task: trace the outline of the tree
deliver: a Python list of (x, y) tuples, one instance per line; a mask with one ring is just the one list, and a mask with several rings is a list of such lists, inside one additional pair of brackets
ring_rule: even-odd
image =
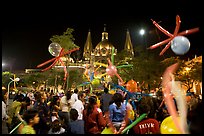
[(5, 86), (3, 87), (7, 87), (8, 83), (12, 80), (10, 78), (14, 79), (13, 78), (14, 74), (10, 72), (6, 71), (4, 72), (2, 72), (2, 87)]
[[(120, 76), (121, 76), (123, 80), (128, 81), (132, 79), (135, 81), (140, 83), (145, 82), (145, 86), (142, 87), (145, 89), (151, 90), (149, 89), (154, 88), (155, 88), (159, 86), (159, 84), (161, 81), (162, 69), (163, 71), (162, 66), (160, 62), (161, 60), (155, 53), (145, 49), (141, 46), (138, 46), (134, 49), (135, 55), (132, 59), (133, 60), (125, 60), (125, 52), (123, 51), (117, 54), (116, 59), (114, 60), (119, 61), (115, 63), (119, 65), (124, 64), (131, 64), (134, 66), (129, 68), (124, 68), (118, 69), (118, 72)], [(116, 82), (115, 76), (113, 81)]]
[[(197, 60), (197, 59), (193, 59), (188, 61), (183, 61), (183, 62), (179, 69), (178, 70), (176, 78), (177, 80), (181, 81), (184, 86), (186, 86), (187, 90), (185, 91), (189, 92), (193, 87), (193, 83), (197, 81), (200, 82), (202, 82), (202, 61), (198, 61)], [(202, 60), (202, 58), (200, 59)]]
[[(72, 34), (73, 31), (74, 33), (74, 29), (72, 28), (67, 28), (67, 30), (62, 34), (64, 35), (55, 35), (50, 38), (51, 41), (57, 43), (66, 51), (74, 48), (78, 48), (79, 46), (78, 47), (75, 43), (74, 45), (74, 40), (75, 40)], [(65, 56), (66, 60), (67, 60), (66, 63), (68, 73), (69, 75), (69, 68), (68, 70), (69, 62), (70, 54), (69, 54)], [(67, 82), (67, 90), (68, 88), (69, 81), (69, 77), (68, 75)]]

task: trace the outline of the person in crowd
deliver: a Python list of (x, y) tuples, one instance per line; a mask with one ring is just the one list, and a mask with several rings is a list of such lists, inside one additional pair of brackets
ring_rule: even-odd
[[(22, 94), (20, 94), (16, 96), (16, 100), (12, 102), (12, 103), (9, 107), (8, 116), (9, 114), (10, 120), (8, 123), (9, 125), (9, 132), (11, 131), (21, 122), (22, 118), (22, 112), (23, 114), (22, 110), (23, 112), (22, 108), (25, 106), (23, 105), (27, 103), (23, 102), (25, 99), (24, 100), (24, 95)], [(18, 134), (18, 130), (17, 129), (11, 134)]]
[[(139, 115), (140, 116), (145, 113), (147, 114), (147, 117), (142, 120), (132, 128), (133, 132), (133, 134), (160, 134), (160, 125), (158, 121), (154, 118), (155, 113), (156, 109), (155, 111), (153, 101), (151, 97), (152, 96), (142, 96), (142, 98), (139, 102), (137, 109), (137, 111)], [(131, 132), (130, 134), (132, 134)]]
[(73, 103), (77, 101), (78, 99), (78, 94), (79, 90), (76, 88), (75, 87), (74, 92), (71, 96), (71, 101), (72, 99)]
[(72, 108), (76, 109), (78, 112), (78, 120), (82, 120), (83, 118), (84, 103), (85, 92), (81, 91), (78, 93), (78, 100), (76, 100), (74, 104), (73, 103)]
[(2, 90), (2, 134), (8, 134), (8, 127), (7, 122), (9, 118), (9, 116), (8, 116), (6, 111), (7, 111), (6, 101), (7, 101), (8, 96), (8, 92), (6, 90)]
[(197, 103), (191, 107), (191, 108), (187, 113), (187, 117), (189, 130), (190, 134), (203, 134), (203, 122), (200, 120), (203, 120), (203, 102), (199, 102)]
[(26, 123), (26, 125), (24, 125), (20, 133), (21, 134), (36, 134), (36, 132), (34, 128), (32, 127), (36, 124), (38, 124), (40, 119), (38, 115), (38, 111), (36, 109), (30, 108), (32, 109), (28, 109), (23, 115), (23, 118)]
[(101, 110), (97, 105), (97, 97), (95, 96), (90, 96), (89, 98), (89, 102), (87, 106), (83, 111), (83, 117), (85, 128), (85, 133), (88, 134), (100, 134), (105, 127), (106, 125), (106, 121)]
[(65, 134), (66, 132), (65, 128), (63, 128), (61, 123), (59, 119), (54, 119), (56, 120), (53, 120), (51, 127), (48, 133), (49, 134)]
[(49, 108), (51, 121), (52, 121), (52, 118), (58, 118), (59, 119), (58, 111), (60, 110), (59, 101), (60, 101), (59, 96), (56, 95), (54, 96), (53, 97), (47, 104)]
[(125, 127), (126, 127), (129, 122), (127, 110), (126, 105), (125, 105), (123, 97), (121, 93), (115, 93), (112, 98), (113, 102), (109, 107), (109, 112), (108, 112), (105, 114), (107, 122), (108, 122), (108, 128), (109, 126), (112, 130), (114, 134), (120, 134)]
[(70, 124), (69, 122), (70, 132), (72, 134), (85, 134), (84, 127), (84, 120), (80, 119), (79, 121), (78, 117), (79, 115), (77, 110), (73, 108), (70, 110)]
[(62, 122), (63, 126), (65, 126), (66, 130), (68, 126), (69, 121), (70, 123), (69, 116), (69, 112), (71, 108), (71, 106), (73, 103), (71, 100), (71, 93), (72, 95), (71, 91), (67, 90), (65, 93), (65, 94), (60, 100), (60, 110), (58, 112), (59, 117)]
[(39, 123), (34, 126), (35, 131), (36, 129), (36, 134), (47, 134), (50, 128), (50, 113), (49, 108), (46, 101), (47, 97), (46, 93), (44, 92), (37, 91), (37, 93), (36, 91), (34, 95), (36, 100), (36, 101), (33, 107), (34, 108), (38, 110), (40, 119)]
[(104, 91), (105, 92), (101, 95), (100, 99), (101, 107), (103, 114), (109, 110), (109, 104), (112, 99), (112, 97), (113, 95), (109, 93), (108, 87), (107, 89), (105, 86)]

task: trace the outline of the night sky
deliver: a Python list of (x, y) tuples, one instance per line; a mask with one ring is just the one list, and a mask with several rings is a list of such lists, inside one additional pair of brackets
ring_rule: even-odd
[[(4, 3), (3, 15), (1, 20), (2, 26), (2, 61), (8, 65), (14, 70), (23, 70), (26, 68), (36, 68), (37, 65), (44, 62), (54, 57), (48, 52), (48, 47), (51, 42), (49, 39), (54, 35), (61, 35), (65, 32), (67, 28), (73, 28), (74, 30), (73, 35), (75, 39), (74, 43), (81, 47), (81, 51), (82, 51), (87, 38), (88, 30), (91, 30), (92, 43), (94, 47), (101, 41), (101, 34), (104, 28), (104, 24), (106, 24), (106, 29), (109, 35), (109, 40), (119, 51), (124, 48), (126, 32), (127, 28), (129, 30), (133, 46), (137, 46), (138, 44), (142, 44), (141, 36), (138, 33), (139, 29), (143, 27), (148, 31), (145, 39), (145, 43), (148, 47), (168, 38), (167, 36), (160, 32), (156, 33), (156, 29), (151, 20), (152, 19), (160, 23), (160, 25), (171, 33), (173, 33), (176, 23), (175, 25), (176, 14), (180, 15), (181, 20), (181, 24), (179, 32), (189, 29), (201, 26), (201, 13), (200, 3), (187, 2), (180, 0), (176, 2), (170, 1), (166, 1), (162, 4), (145, 2), (139, 3), (128, 2), (124, 1), (110, 4), (111, 1), (98, 1), (94, 3), (90, 3), (89, 1), (70, 3), (62, 3), (55, 1), (55, 3), (50, 2), (49, 4), (43, 3), (22, 3)], [(194, 54), (201, 55), (201, 31), (185, 36), (191, 41), (191, 46), (190, 51), (184, 56), (193, 56)], [(166, 53), (171, 52), (171, 48), (170, 47)], [(165, 44), (161, 47), (164, 48)]]

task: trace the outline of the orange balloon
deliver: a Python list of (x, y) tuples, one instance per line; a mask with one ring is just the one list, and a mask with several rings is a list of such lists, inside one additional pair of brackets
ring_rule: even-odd
[(137, 82), (133, 80), (129, 80), (126, 85), (126, 89), (130, 92), (136, 92), (137, 90)]

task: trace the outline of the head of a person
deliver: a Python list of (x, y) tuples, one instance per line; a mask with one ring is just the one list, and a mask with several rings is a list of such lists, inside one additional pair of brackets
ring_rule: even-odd
[(8, 91), (4, 89), (2, 89), (2, 101), (6, 102), (6, 101), (8, 98)]
[(76, 87), (74, 90), (74, 93), (78, 94), (76, 93), (78, 93), (78, 89)]
[(78, 99), (83, 101), (86, 95), (84, 91), (80, 91), (78, 94)]
[(93, 95), (89, 97), (89, 104), (93, 105), (97, 104), (97, 97), (94, 95)]
[(72, 92), (69, 90), (68, 89), (65, 93), (65, 95), (67, 99), (67, 100), (71, 99)]
[(14, 100), (21, 102), (25, 101), (24, 100), (24, 95), (22, 94), (17, 94), (16, 99)]
[(115, 93), (112, 98), (113, 102), (119, 107), (121, 106), (121, 104), (123, 101), (124, 100), (122, 94), (120, 93)]
[(78, 116), (78, 111), (75, 109), (73, 107), (70, 111), (70, 119), (74, 121), (77, 120)]
[(108, 93), (109, 89), (108, 91), (108, 88), (104, 88), (104, 93)]
[(51, 129), (52, 127), (52, 132), (59, 132), (61, 127), (62, 127), (62, 126), (61, 122), (57, 119), (56, 119), (52, 122)]
[(35, 109), (31, 108), (31, 109), (26, 110), (24, 114), (23, 113), (23, 118), (26, 122), (28, 124), (38, 124), (40, 119), (38, 115), (38, 111)]
[(140, 116), (141, 115), (144, 113), (148, 114), (148, 117), (154, 117), (155, 112), (154, 109), (154, 104), (151, 96), (142, 96), (142, 98), (139, 102), (137, 108), (138, 106), (137, 110)]
[(47, 95), (44, 91), (40, 92), (41, 91), (36, 91), (38, 92), (35, 92), (34, 96), (36, 100), (36, 101), (40, 102), (46, 100), (47, 99)]

